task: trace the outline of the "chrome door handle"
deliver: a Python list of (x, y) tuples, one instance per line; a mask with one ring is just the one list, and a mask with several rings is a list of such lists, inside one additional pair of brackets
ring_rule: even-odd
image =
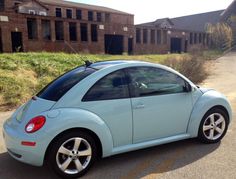
[(146, 106), (143, 104), (139, 104), (135, 106), (134, 109), (142, 109)]

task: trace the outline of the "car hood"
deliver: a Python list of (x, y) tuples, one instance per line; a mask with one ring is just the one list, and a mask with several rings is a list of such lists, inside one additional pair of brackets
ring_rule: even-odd
[(200, 90), (203, 94), (209, 91), (211, 91), (215, 89), (207, 88), (200, 88), (202, 87), (199, 88)]

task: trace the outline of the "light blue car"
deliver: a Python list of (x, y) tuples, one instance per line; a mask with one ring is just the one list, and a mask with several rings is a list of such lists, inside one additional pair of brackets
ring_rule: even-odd
[(215, 143), (220, 141), (226, 133), (229, 124), (232, 119), (231, 107), (225, 96), (211, 89), (202, 89), (196, 86), (185, 77), (170, 68), (160, 65), (145, 62), (129, 61), (109, 61), (93, 63), (87, 61), (85, 65), (72, 70), (52, 82), (28, 102), (17, 109), (10, 119), (5, 122), (3, 131), (6, 147), (10, 155), (17, 160), (36, 166), (41, 166), (47, 161), (61, 177), (73, 178), (81, 176), (86, 173), (93, 163), (99, 157), (107, 157), (112, 155), (185, 139), (198, 137), (203, 143)]

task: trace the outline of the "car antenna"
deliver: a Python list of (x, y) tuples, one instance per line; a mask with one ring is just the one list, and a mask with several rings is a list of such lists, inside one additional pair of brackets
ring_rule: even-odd
[(90, 62), (92, 61), (86, 60), (84, 62), (86, 66), (87, 67), (88, 67), (94, 63)]

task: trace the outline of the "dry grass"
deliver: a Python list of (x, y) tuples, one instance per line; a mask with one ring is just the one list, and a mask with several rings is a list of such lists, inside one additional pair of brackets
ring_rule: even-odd
[(123, 56), (101, 55), (80, 55), (60, 53), (28, 53), (6, 54), (0, 54), (0, 111), (10, 110), (25, 102), (51, 81), (63, 73), (84, 63), (83, 60), (89, 59), (93, 61), (115, 60), (119, 59), (126, 60), (138, 60), (147, 61), (155, 63), (160, 63), (171, 67), (183, 74), (194, 82), (197, 83), (202, 81), (206, 76), (206, 72), (203, 67), (204, 65), (205, 59), (214, 59), (218, 53), (214, 52), (206, 52), (199, 55), (178, 54), (156, 55)]

